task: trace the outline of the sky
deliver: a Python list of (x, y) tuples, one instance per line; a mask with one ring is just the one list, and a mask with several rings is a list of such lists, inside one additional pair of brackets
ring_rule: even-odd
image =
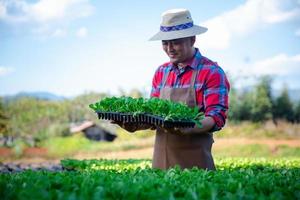
[(57, 0), (0, 0), (0, 95), (11, 95), (21, 92), (28, 92), (45, 91), (64, 96), (74, 96), (89, 92), (104, 92), (112, 94), (116, 94), (121, 91), (128, 91), (135, 89), (150, 91), (153, 74), (159, 65), (168, 61), (168, 58), (162, 50), (160, 41), (148, 41), (151, 36), (158, 32), (161, 21), (161, 14), (168, 9), (181, 8), (189, 9), (195, 24), (207, 27), (208, 31), (204, 34), (197, 36), (196, 46), (204, 56), (218, 63), (225, 71), (234, 87), (239, 88), (252, 87), (259, 76), (270, 75), (273, 79), (273, 88), (283, 88), (296, 89), (300, 88), (300, 0), (238, 0), (232, 1), (214, 0), (210, 1), (198, 0), (170, 0), (160, 1), (156, 0), (148, 1), (131, 0), (123, 1)]

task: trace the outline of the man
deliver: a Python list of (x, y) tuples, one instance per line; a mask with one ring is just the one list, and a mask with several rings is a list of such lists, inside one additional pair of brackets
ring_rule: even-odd
[[(201, 122), (203, 127), (173, 129), (157, 128), (153, 157), (153, 168), (167, 169), (178, 165), (182, 168), (188, 168), (197, 167), (210, 170), (215, 170), (213, 158), (211, 153), (211, 149), (213, 142), (213, 132), (221, 129), (225, 124), (228, 107), (228, 101), (229, 83), (224, 72), (216, 63), (201, 55), (198, 49), (194, 47), (196, 39), (195, 35), (201, 34), (207, 31), (207, 28), (194, 25), (190, 12), (185, 9), (175, 9), (164, 12), (162, 16), (162, 21), (159, 32), (149, 40), (161, 40), (163, 49), (171, 60), (162, 65), (157, 69), (153, 78), (151, 97), (156, 97), (184, 103), (191, 107), (199, 106), (199, 111), (205, 113), (205, 117)], [(130, 132), (150, 127), (139, 127), (126, 124), (120, 125)]]

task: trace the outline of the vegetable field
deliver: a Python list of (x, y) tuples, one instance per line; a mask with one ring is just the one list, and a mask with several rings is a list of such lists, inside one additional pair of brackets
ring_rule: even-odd
[(208, 171), (196, 169), (184, 170), (177, 168), (170, 169), (166, 171), (162, 171), (157, 169), (151, 169), (151, 160), (62, 160), (61, 163), (64, 170), (59, 172), (39, 171), (32, 171), (30, 170), (18, 173), (6, 173), (0, 174), (0, 195), (2, 199), (300, 199), (300, 158), (278, 159), (274, 159), (254, 158), (250, 159), (244, 158), (216, 158), (217, 171)]

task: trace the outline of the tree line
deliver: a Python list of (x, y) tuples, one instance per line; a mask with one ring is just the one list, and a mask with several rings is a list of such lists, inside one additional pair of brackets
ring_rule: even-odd
[(230, 108), (228, 114), (229, 120), (236, 121), (241, 121), (248, 120), (254, 122), (263, 122), (267, 120), (272, 120), (276, 124), (278, 120), (284, 120), (288, 122), (295, 123), (300, 123), (300, 100), (293, 102), (289, 96), (289, 92), (287, 87), (283, 87), (283, 88), (279, 96), (275, 97), (272, 93), (271, 82), (272, 84), (272, 78), (268, 76), (262, 76), (257, 82), (254, 87), (249, 90), (243, 91), (238, 91), (234, 88), (231, 89), (230, 96)]
[[(95, 114), (88, 106), (91, 103), (93, 103), (108, 95), (103, 93), (88, 93), (77, 96), (76, 98), (59, 101), (38, 100), (38, 99), (26, 97), (5, 102), (0, 97), (0, 137), (7, 136), (22, 138), (31, 137), (38, 141), (44, 140), (50, 137), (68, 135), (69, 133), (69, 127), (71, 122), (78, 122), (86, 120), (91, 120), (98, 124), (100, 123)], [(257, 82), (254, 87), (246, 91), (240, 91), (232, 87), (230, 93), (230, 108), (228, 114), (229, 122), (238, 122), (242, 121), (263, 122), (267, 120), (273, 120), (275, 124), (279, 120), (284, 120), (293, 123), (300, 123), (300, 99), (296, 102), (291, 101), (288, 92), (288, 88), (283, 88), (280, 95), (276, 97), (272, 94), (271, 81), (273, 80), (269, 77), (262, 77)], [(128, 96), (139, 97), (145, 95), (134, 89)]]

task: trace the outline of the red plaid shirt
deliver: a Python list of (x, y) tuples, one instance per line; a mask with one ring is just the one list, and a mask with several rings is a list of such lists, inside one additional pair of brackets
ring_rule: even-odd
[(187, 66), (181, 69), (169, 62), (162, 65), (157, 69), (153, 78), (152, 85), (151, 97), (160, 97), (160, 90), (162, 87), (162, 80), (164, 75), (169, 70), (169, 74), (167, 78), (165, 87), (180, 88), (188, 88), (190, 84), (192, 75), (194, 70), (197, 70), (197, 74), (195, 83), (196, 97), (197, 104), (200, 110), (205, 113), (205, 116), (211, 116), (216, 123), (214, 130), (220, 130), (224, 125), (227, 117), (228, 103), (228, 95), (230, 87), (229, 83), (224, 72), (218, 65), (218, 64), (201, 55), (201, 54), (197, 48), (194, 56)]

